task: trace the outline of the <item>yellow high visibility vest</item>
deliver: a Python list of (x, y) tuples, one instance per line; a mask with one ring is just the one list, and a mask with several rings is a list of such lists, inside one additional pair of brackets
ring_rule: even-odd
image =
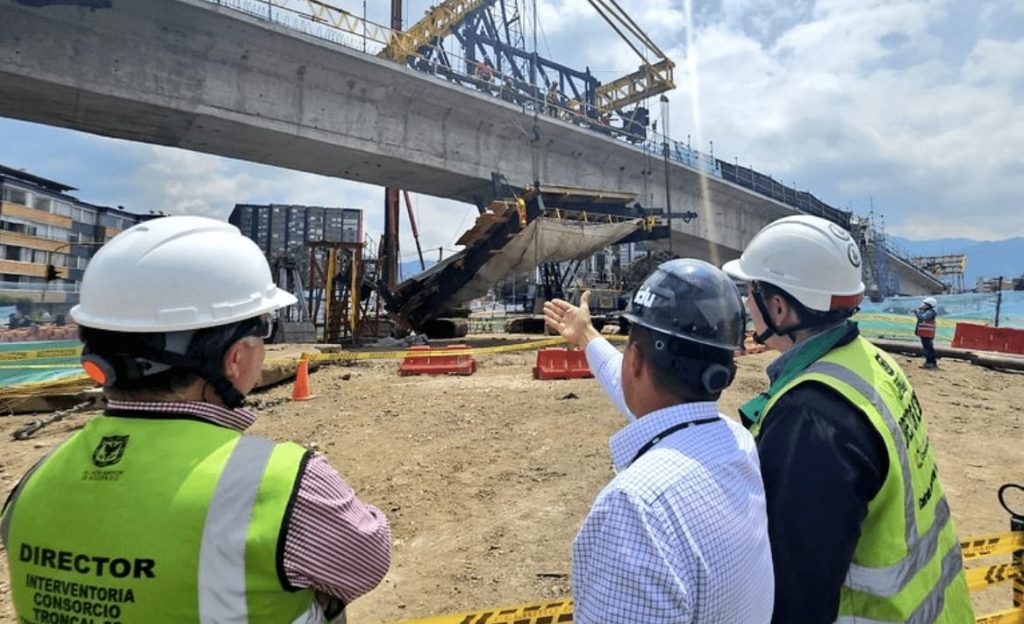
[(914, 624), (964, 624), (974, 622), (972, 606), (962, 567), (961, 555), (954, 524), (943, 492), (919, 403), (906, 377), (893, 358), (860, 336), (850, 343), (834, 349), (818, 359), (773, 395), (750, 431), (756, 438), (764, 421), (772, 417), (771, 409), (787, 391), (808, 380), (825, 384), (842, 395), (867, 418), (883, 439), (890, 464), (881, 489), (869, 504), (847, 577), (841, 590), (837, 623), (864, 624), (899, 622)]
[(171, 623), (199, 622), (311, 623), (324, 621), (313, 590), (288, 587), (281, 565), (284, 534), (282, 528), (299, 476), (306, 450), (292, 443), (279, 444), (200, 421), (173, 418), (115, 417), (99, 415), (37, 465), (20, 483), (0, 523), (0, 533), (8, 555), (15, 612), (29, 620)]

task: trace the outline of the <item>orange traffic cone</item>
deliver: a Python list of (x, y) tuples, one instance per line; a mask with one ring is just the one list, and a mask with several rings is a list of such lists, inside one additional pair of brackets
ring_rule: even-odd
[(315, 398), (310, 391), (308, 372), (308, 356), (304, 354), (297, 367), (296, 376), (291, 399), (295, 401), (303, 401)]

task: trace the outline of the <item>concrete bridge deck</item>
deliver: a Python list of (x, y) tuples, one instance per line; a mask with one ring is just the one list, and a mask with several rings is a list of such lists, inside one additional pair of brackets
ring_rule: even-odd
[[(501, 172), (512, 184), (527, 185), (537, 178), (545, 184), (634, 192), (645, 205), (665, 206), (664, 163), (632, 145), (551, 117), (537, 117), (522, 108), (341, 46), (201, 0), (131, 0), (103, 10), (72, 6), (29, 7), (8, 2), (0, 5), (6, 35), (0, 39), (0, 115), (121, 138), (176, 147), (471, 202), (489, 199), (492, 172)], [(700, 216), (690, 223), (673, 222), (674, 251), (720, 262), (736, 256), (755, 232), (774, 219), (797, 212), (792, 207), (673, 161), (670, 165), (672, 211), (692, 210)], [(911, 269), (901, 280), (909, 292), (932, 292), (938, 283)]]

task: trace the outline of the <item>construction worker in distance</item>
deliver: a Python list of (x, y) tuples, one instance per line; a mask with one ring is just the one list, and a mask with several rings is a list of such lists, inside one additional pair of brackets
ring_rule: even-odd
[(921, 306), (912, 310), (917, 319), (915, 334), (920, 338), (925, 358), (922, 368), (931, 369), (937, 368), (937, 357), (934, 347), (934, 339), (936, 332), (937, 302), (934, 297), (925, 297)]
[(279, 443), (242, 433), (256, 417), (241, 405), (261, 375), (264, 347), (276, 311), (297, 302), (294, 296), (274, 286), (266, 259), (255, 244), (226, 222), (201, 217), (173, 216), (146, 221), (122, 232), (98, 251), (84, 272), (79, 303), (70, 312), (81, 329), (84, 369), (104, 387), (108, 408), (42, 459), (22, 479), (5, 503), (0, 532), (9, 563), (11, 596), (19, 621), (226, 622), (322, 622), (342, 617), (345, 604), (379, 584), (390, 564), (390, 528), (382, 512), (361, 502), (325, 458), (292, 443)]
[(859, 335), (857, 325), (847, 319), (857, 311), (863, 292), (860, 251), (848, 232), (836, 224), (815, 216), (791, 216), (770, 223), (752, 239), (739, 259), (724, 264), (725, 272), (746, 283), (747, 307), (755, 324), (756, 340), (782, 353), (768, 366), (769, 389), (741, 407), (741, 415), (757, 442), (766, 492), (776, 587), (774, 622), (808, 624), (870, 622), (973, 623), (972, 606), (963, 572), (959, 545), (916, 394), (895, 360)]
[(489, 57), (485, 55), (483, 60), (475, 65), (475, 76), (477, 80), (477, 86), (479, 90), (490, 93), (494, 77), (494, 67)]
[(544, 304), (545, 322), (575, 346), (585, 348), (589, 367), (628, 423), (610, 438), (611, 458), (616, 474), (596, 498), (574, 541), (572, 559), (573, 621), (582, 624), (694, 623), (709, 624), (765, 624), (772, 613), (773, 577), (763, 489), (754, 442), (740, 424), (718, 414), (717, 399), (735, 377), (734, 352), (743, 344), (745, 323), (739, 291), (723, 271), (701, 260), (679, 259), (661, 264), (636, 292), (625, 317), (632, 323), (623, 355), (596, 331), (590, 320), (589, 291), (583, 294), (579, 307), (557, 298)]

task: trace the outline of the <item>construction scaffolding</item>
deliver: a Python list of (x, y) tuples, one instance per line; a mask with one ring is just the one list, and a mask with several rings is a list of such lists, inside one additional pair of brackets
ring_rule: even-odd
[(364, 243), (331, 242), (320, 241), (309, 243), (309, 273), (308, 316), (314, 327), (320, 342), (338, 344), (360, 344), (362, 339), (391, 333), (387, 320), (382, 318), (384, 306), (375, 289), (376, 276), (376, 262), (367, 263), (363, 258)]

